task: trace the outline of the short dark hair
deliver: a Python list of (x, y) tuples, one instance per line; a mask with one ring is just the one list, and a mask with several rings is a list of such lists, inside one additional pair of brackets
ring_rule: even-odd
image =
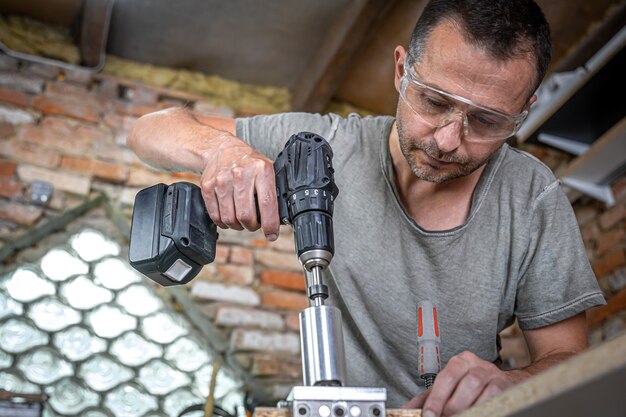
[(436, 26), (445, 19), (457, 24), (462, 29), (467, 42), (483, 49), (497, 59), (504, 60), (531, 53), (535, 58), (536, 82), (533, 91), (538, 87), (546, 73), (551, 59), (552, 49), (549, 26), (541, 9), (533, 0), (431, 0), (424, 9), (414, 29), (409, 46), (410, 60), (420, 60), (427, 40)]

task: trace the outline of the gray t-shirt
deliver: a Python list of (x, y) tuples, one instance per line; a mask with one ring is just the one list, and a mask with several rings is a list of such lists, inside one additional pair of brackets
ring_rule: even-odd
[(440, 350), (443, 366), (455, 355), (468, 349), (486, 361), (499, 361), (499, 332), (517, 319), (522, 329), (534, 329), (564, 320), (604, 301), (586, 255), (572, 208), (551, 171), (534, 157), (504, 145), (489, 162), (474, 193), (470, 215), (463, 225), (445, 231), (429, 231), (420, 227), (405, 211), (397, 194), (388, 143), (393, 118), (326, 115), (293, 113), (237, 119), (237, 135), (273, 160), (291, 135), (303, 131), (314, 132), (326, 138), (332, 146), (336, 182), (340, 192), (334, 206), (335, 256), (324, 279), (331, 290), (329, 302), (342, 309), (349, 386), (386, 386), (389, 407), (397, 407), (419, 393), (417, 361), (417, 304), (428, 299), (437, 307), (441, 341)]

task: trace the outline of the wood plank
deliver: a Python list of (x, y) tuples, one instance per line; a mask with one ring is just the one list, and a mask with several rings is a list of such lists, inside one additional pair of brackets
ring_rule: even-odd
[[(254, 413), (254, 417), (291, 417), (291, 410), (287, 408), (278, 408), (260, 407), (256, 407)], [(421, 417), (421, 410), (397, 409), (386, 409), (386, 417)]]
[(79, 47), (81, 58), (81, 65), (90, 68), (100, 69), (104, 63), (105, 49), (108, 33), (111, 10), (113, 4), (113, 0), (85, 0), (83, 4), (83, 10), (80, 33), (80, 42)]
[(369, 40), (375, 26), (393, 6), (395, 0), (351, 0), (327, 33), (313, 58), (301, 76), (292, 94), (292, 107), (294, 111), (321, 112), (335, 93), (351, 65), (355, 55), (367, 40)]
[[(595, 384), (605, 388), (623, 392), (623, 384), (618, 386), (602, 384), (603, 378), (609, 378), (614, 379), (616, 373), (619, 380), (626, 380), (626, 333), (610, 341), (605, 342), (521, 383), (488, 401), (475, 406), (457, 415), (457, 417), (500, 417), (511, 416), (520, 417), (530, 415), (537, 417), (548, 415), (561, 415), (571, 417), (584, 415), (588, 417), (592, 415), (624, 415), (604, 412), (608, 409), (616, 407), (619, 413), (619, 403), (626, 403), (626, 397), (617, 394), (608, 403), (604, 403), (604, 399), (591, 395), (587, 396), (580, 392), (577, 397), (585, 403), (585, 408), (593, 408), (595, 412), (590, 413), (582, 407), (572, 410), (574, 402), (569, 403), (564, 400), (570, 392), (578, 392), (581, 387), (589, 389)], [(556, 401), (560, 412), (546, 415), (545, 409), (538, 410), (542, 405), (549, 406), (551, 401)]]
[(617, 3), (613, 7), (608, 10), (607, 15), (602, 21), (596, 24), (591, 24), (587, 34), (575, 45), (570, 46), (570, 52), (555, 65), (551, 72), (560, 72), (571, 71), (586, 64), (589, 59), (599, 50), (622, 28), (626, 25), (626, 2), (622, 2), (621, 4)]

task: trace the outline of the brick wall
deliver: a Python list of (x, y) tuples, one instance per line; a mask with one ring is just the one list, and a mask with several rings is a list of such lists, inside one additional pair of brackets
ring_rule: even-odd
[[(197, 182), (196, 175), (156, 172), (143, 165), (125, 145), (126, 134), (136, 117), (151, 111), (177, 105), (186, 105), (202, 113), (229, 116), (237, 115), (231, 108), (212, 104), (199, 95), (140, 84), (129, 80), (77, 70), (67, 71), (53, 67), (18, 61), (0, 54), (0, 244), (28, 232), (31, 227), (78, 204), (95, 191), (104, 192), (129, 217), (134, 196), (139, 189), (160, 182), (169, 183), (182, 180)], [(271, 386), (276, 398), (284, 397), (292, 384), (301, 382), (297, 312), (307, 305), (300, 265), (293, 252), (293, 240), (290, 230), (284, 229), (278, 241), (268, 244), (260, 233), (221, 231), (216, 262), (206, 267), (190, 287), (190, 291), (202, 309), (220, 329), (243, 366), (259, 379)], [(622, 178), (614, 187), (619, 203), (610, 210), (591, 200), (581, 200), (575, 207), (589, 256), (610, 304), (591, 313), (591, 341), (597, 342), (623, 329), (626, 317), (626, 249), (624, 242), (626, 211), (626, 181)], [(528, 358), (519, 329), (513, 327), (503, 332), (503, 355), (508, 366), (519, 366), (527, 363)], [(30, 203), (30, 184), (36, 180), (50, 181), (55, 189), (50, 206), (42, 207)], [(563, 163), (563, 157), (542, 149), (533, 150), (554, 168)]]
[[(229, 107), (214, 105), (198, 95), (156, 87), (151, 87), (112, 76), (22, 62), (0, 54), (0, 244), (10, 241), (53, 216), (79, 204), (96, 191), (102, 191), (129, 217), (135, 194), (139, 189), (159, 182), (170, 183), (183, 180), (198, 183), (194, 174), (157, 172), (145, 166), (125, 145), (126, 135), (135, 119), (142, 114), (167, 107), (185, 105), (206, 115), (234, 116), (235, 112)], [(221, 231), (216, 262), (206, 267), (192, 283), (190, 290), (200, 307), (217, 325), (243, 365), (261, 380), (271, 385), (276, 398), (284, 398), (290, 386), (301, 381), (297, 312), (307, 306), (302, 270), (293, 250), (294, 245), (290, 230), (284, 229), (278, 242), (267, 243), (261, 233)], [(36, 180), (49, 181), (55, 188), (50, 206), (44, 207), (30, 203), (30, 184)]]

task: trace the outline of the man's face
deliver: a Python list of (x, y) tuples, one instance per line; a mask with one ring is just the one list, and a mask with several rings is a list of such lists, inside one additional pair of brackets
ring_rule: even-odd
[[(420, 61), (413, 66), (421, 82), (443, 91), (463, 97), (483, 106), (511, 115), (519, 114), (534, 98), (528, 101), (535, 74), (532, 62), (528, 57), (501, 61), (494, 59), (478, 48), (467, 43), (459, 30), (453, 23), (443, 22), (431, 33)], [(488, 160), (502, 145), (505, 139), (493, 141), (467, 140), (464, 134), (463, 116), (452, 117), (452, 121), (441, 127), (434, 127), (426, 123), (400, 98), (398, 104), (396, 121), (400, 148), (412, 172), (421, 179), (431, 182), (440, 183), (468, 175), (485, 164)], [(400, 90), (404, 59), (406, 54), (401, 46), (396, 51), (396, 90)]]

